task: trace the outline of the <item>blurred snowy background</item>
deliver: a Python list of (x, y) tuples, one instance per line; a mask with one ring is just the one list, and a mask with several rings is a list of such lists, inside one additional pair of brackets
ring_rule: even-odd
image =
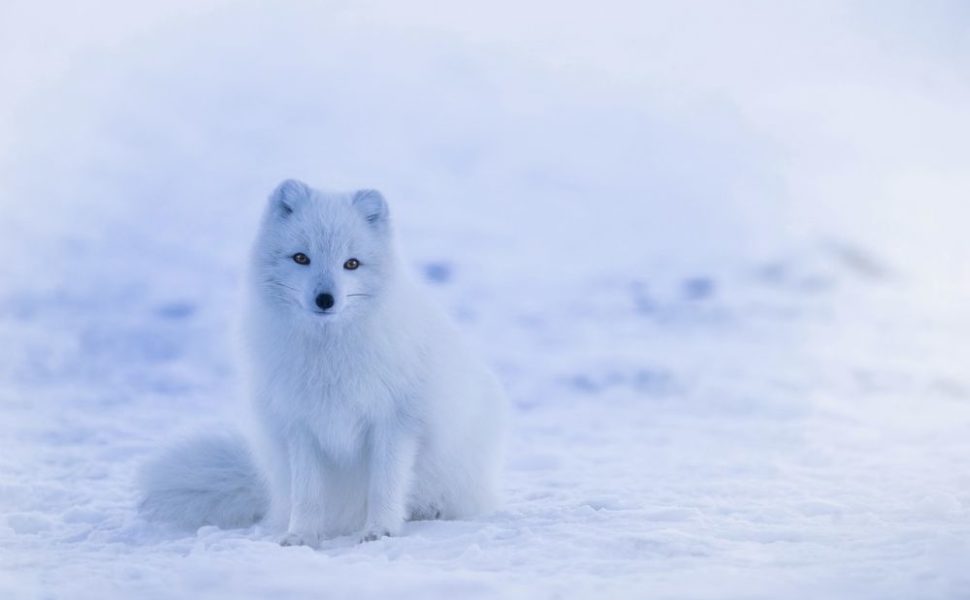
[[(0, 598), (326, 597), (962, 598), (970, 592), (970, 250), (970, 6), (961, 0), (829, 2), (238, 2), (199, 0), (88, 3), (5, 0), (0, 5), (0, 510)], [(232, 327), (248, 245), (267, 192), (286, 176), (329, 188), (377, 187), (388, 197), (409, 261), (499, 372), (517, 406), (504, 508), (477, 521), (410, 524), (405, 536), (364, 545), (337, 539), (321, 550), (282, 548), (251, 530), (178, 533), (147, 525), (134, 512), (133, 473), (142, 460), (177, 432), (231, 420), (240, 399)]]

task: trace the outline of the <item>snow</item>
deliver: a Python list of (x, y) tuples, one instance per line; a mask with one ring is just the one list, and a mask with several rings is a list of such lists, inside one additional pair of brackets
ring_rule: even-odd
[[(0, 557), (0, 598), (356, 597), (961, 598), (970, 591), (970, 435), (968, 191), (970, 13), (960, 3), (820, 3), (799, 7), (775, 3), (534, 3), (325, 5), (211, 2), (105, 3), (96, 16), (74, 4), (11, 2), (0, 9), (0, 253)], [(342, 537), (317, 550), (280, 547), (261, 529), (180, 533), (138, 518), (133, 476), (144, 459), (183, 432), (233, 423), (241, 400), (234, 328), (241, 270), (265, 194), (286, 176), (333, 188), (377, 187), (388, 196), (409, 261), (503, 379), (516, 406), (502, 510), (471, 521), (411, 523), (403, 536), (361, 545)]]

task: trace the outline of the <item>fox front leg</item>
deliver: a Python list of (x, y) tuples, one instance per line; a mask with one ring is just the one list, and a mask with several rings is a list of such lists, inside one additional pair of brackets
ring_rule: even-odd
[(288, 447), (290, 478), (290, 513), (288, 531), (279, 543), (284, 546), (307, 545), (315, 548), (319, 543), (324, 511), (323, 480), (324, 462), (316, 441), (309, 434), (294, 434), (289, 441)]
[(417, 449), (417, 439), (413, 432), (402, 430), (401, 424), (394, 426), (381, 425), (372, 429), (370, 437), (369, 477), (368, 484), (366, 521), (361, 537), (361, 542), (373, 541), (385, 536), (398, 535), (403, 525), (406, 509), (405, 502), (412, 482), (415, 457)]

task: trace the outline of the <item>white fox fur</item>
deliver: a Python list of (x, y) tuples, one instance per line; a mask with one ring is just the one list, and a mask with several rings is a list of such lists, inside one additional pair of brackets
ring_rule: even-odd
[(386, 202), (378, 192), (369, 190), (346, 194), (323, 193), (293, 180), (283, 182), (271, 195), (252, 253), (244, 328), (254, 421), (257, 431), (249, 445), (236, 436), (211, 437), (188, 441), (148, 464), (142, 475), (143, 514), (191, 528), (210, 523), (225, 527), (244, 526), (260, 520), (285, 533), (280, 543), (316, 545), (321, 538), (358, 532), (363, 541), (399, 533), (405, 519), (462, 518), (490, 509), (496, 500), (507, 400), (489, 371), (465, 349), (456, 330), (405, 272), (395, 251)]

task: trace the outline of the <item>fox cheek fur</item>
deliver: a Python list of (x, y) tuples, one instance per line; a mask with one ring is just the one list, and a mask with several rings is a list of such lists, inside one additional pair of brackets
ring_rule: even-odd
[(192, 528), (207, 524), (238, 528), (259, 521), (284, 534), (280, 543), (314, 545), (322, 538), (356, 532), (365, 541), (399, 533), (406, 519), (469, 517), (491, 508), (496, 500), (507, 409), (505, 396), (486, 367), (468, 352), (455, 329), (404, 271), (395, 249), (387, 202), (373, 189), (344, 194), (320, 192), (291, 179), (280, 184), (270, 197), (252, 252), (244, 325), (253, 428), (249, 436), (204, 434), (176, 445), (147, 465), (142, 474), (142, 513)]

